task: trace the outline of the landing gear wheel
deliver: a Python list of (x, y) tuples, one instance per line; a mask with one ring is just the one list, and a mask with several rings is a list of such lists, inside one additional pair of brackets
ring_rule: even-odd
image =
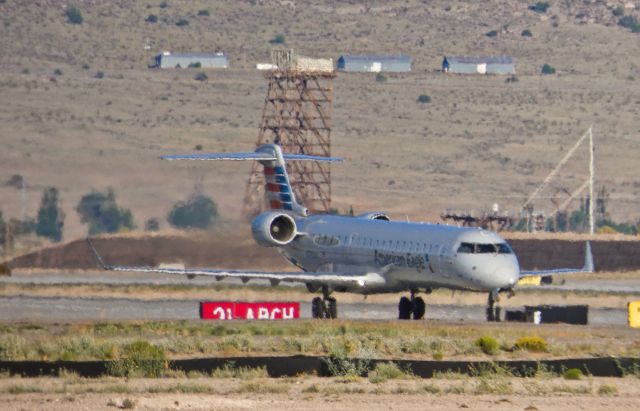
[(489, 293), (488, 301), (488, 305), (486, 311), (486, 315), (487, 321), (492, 322), (500, 322), (501, 310), (498, 304), (499, 298), (499, 290), (494, 290)]
[(401, 320), (408, 320), (411, 318), (412, 304), (411, 300), (410, 299), (406, 297), (402, 297), (400, 300), (398, 307), (399, 311), (399, 317), (397, 317)]
[(331, 297), (327, 299), (327, 303), (326, 318), (332, 319), (336, 319), (338, 318), (337, 307), (337, 302), (335, 298)]
[(323, 318), (324, 310), (324, 303), (321, 297), (315, 297), (312, 301), (312, 318)]
[(418, 320), (423, 319), (426, 311), (426, 305), (424, 301), (421, 297), (418, 297), (414, 299), (413, 304), (413, 318), (414, 320)]

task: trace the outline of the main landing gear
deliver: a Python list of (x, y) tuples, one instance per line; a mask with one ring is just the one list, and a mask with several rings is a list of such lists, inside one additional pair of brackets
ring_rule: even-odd
[(412, 290), (411, 293), (411, 298), (406, 297), (402, 297), (399, 302), (398, 308), (399, 310), (399, 314), (398, 318), (402, 320), (410, 320), (412, 316), (414, 320), (423, 319), (425, 314), (426, 309), (426, 305), (424, 301), (421, 297), (415, 297), (416, 291)]
[(325, 319), (334, 319), (338, 318), (337, 305), (337, 300), (333, 297), (330, 296), (330, 292), (327, 286), (322, 286), (323, 297), (315, 297), (312, 301), (312, 318)]
[[(495, 289), (490, 292), (488, 298), (488, 304), (486, 310), (486, 315), (487, 321), (492, 322), (501, 322), (501, 309), (499, 305), (500, 297), (500, 289)], [(513, 290), (506, 290), (508, 293), (508, 298), (514, 295)]]

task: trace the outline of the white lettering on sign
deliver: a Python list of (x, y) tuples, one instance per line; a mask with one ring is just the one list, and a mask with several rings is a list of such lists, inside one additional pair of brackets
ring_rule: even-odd
[(260, 307), (258, 310), (258, 319), (269, 319), (269, 311), (268, 309), (264, 307)]
[(254, 313), (252, 308), (248, 308), (246, 316), (246, 319), (255, 319)]
[[(285, 307), (283, 311), (282, 319), (291, 319), (295, 318), (294, 315), (294, 307)], [(288, 314), (287, 312), (288, 310)]]

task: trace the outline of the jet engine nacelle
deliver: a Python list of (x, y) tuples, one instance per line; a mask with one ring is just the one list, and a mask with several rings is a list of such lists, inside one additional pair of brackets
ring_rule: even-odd
[(390, 218), (383, 212), (376, 211), (374, 212), (369, 212), (362, 214), (358, 215), (357, 218), (367, 219), (372, 220), (377, 220), (390, 221)]
[(264, 212), (257, 216), (252, 223), (252, 233), (255, 240), (259, 245), (269, 247), (286, 245), (292, 241), (297, 236), (297, 229), (295, 221), (291, 216), (285, 213), (277, 212)]

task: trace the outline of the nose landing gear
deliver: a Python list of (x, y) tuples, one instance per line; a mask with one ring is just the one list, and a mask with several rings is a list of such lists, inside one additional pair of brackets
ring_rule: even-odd
[(495, 289), (490, 292), (488, 298), (488, 304), (486, 310), (486, 315), (487, 321), (492, 322), (501, 322), (501, 307), (499, 306), (500, 296), (500, 289)]
[(414, 320), (423, 319), (426, 311), (426, 305), (424, 301), (421, 297), (415, 297), (416, 291), (412, 290), (411, 293), (411, 298), (406, 297), (402, 297), (399, 302), (398, 308), (399, 310), (399, 314), (398, 318), (402, 320), (410, 320), (412, 316)]
[(337, 304), (337, 300), (333, 297), (330, 296), (330, 292), (327, 286), (322, 286), (323, 297), (315, 297), (312, 301), (312, 318), (327, 319), (334, 319), (338, 318)]

